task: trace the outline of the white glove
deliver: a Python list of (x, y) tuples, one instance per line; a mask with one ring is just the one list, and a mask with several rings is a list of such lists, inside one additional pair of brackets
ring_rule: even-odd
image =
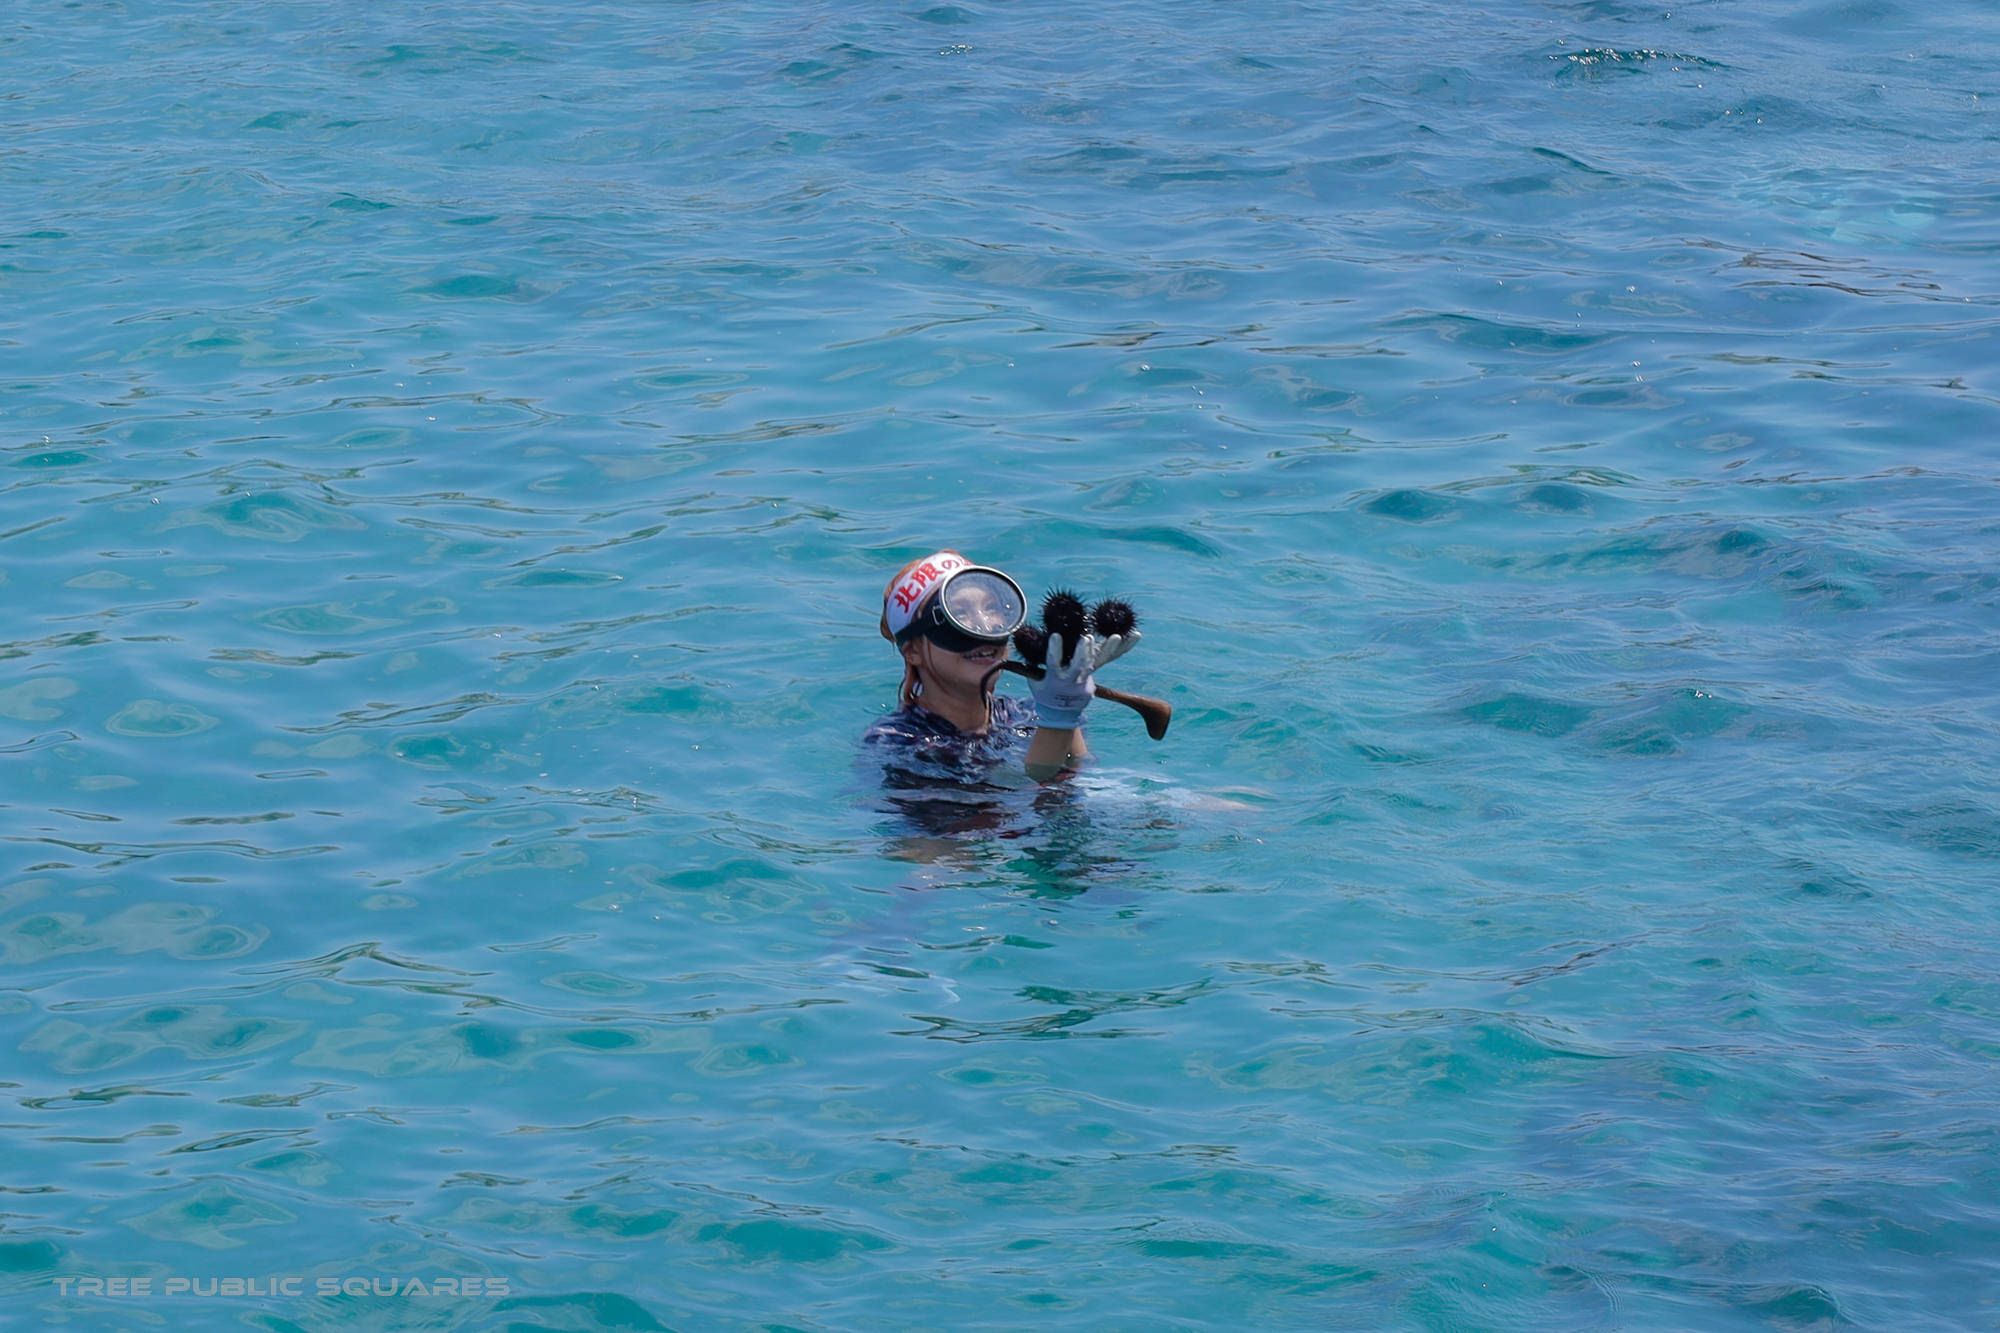
[(1030, 682), (1030, 691), (1036, 705), (1040, 725), (1064, 729), (1076, 729), (1095, 691), (1092, 675), (1100, 649), (1099, 642), (1087, 633), (1066, 665), (1062, 665), (1066, 646), (1061, 634), (1049, 635), (1043, 678)]
[(1135, 629), (1123, 636), (1115, 635), (1100, 639), (1091, 639), (1096, 645), (1092, 660), (1092, 672), (1121, 656), (1139, 643), (1143, 635)]

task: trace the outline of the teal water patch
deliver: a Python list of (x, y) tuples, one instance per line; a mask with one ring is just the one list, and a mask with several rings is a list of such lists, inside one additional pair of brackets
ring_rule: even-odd
[[(24, 8), (0, 33), (13, 133), (0, 205), (0, 809), (0, 1150), (0, 1292), (41, 1322), (350, 1328), (645, 1327), (1987, 1328), (1996, 1321), (2000, 802), (2000, 522), (1995, 480), (1994, 20), (1974, 4), (1141, 7), (681, 8), (494, 6)], [(875, 600), (894, 567), (948, 542), (1044, 587), (1131, 598), (1146, 639), (1106, 680), (1175, 705), (1163, 744), (1106, 701), (1091, 710), (1092, 771), (1046, 791), (1007, 771), (972, 789), (888, 786), (855, 745), (897, 690)]]

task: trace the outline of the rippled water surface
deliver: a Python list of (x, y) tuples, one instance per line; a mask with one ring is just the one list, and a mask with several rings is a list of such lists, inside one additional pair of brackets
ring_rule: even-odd
[[(0, 1287), (15, 1318), (93, 1328), (1977, 1328), (2000, 1324), (2000, 465), (2000, 20), (1983, 0), (1198, 4), (24, 3), (0, 21), (0, 1157)], [(1107, 676), (1177, 706), (1164, 744), (1100, 702), (1087, 779), (948, 802), (881, 786), (854, 744), (896, 689), (874, 599), (897, 563), (950, 542), (1021, 577), (1132, 597), (1149, 633)]]

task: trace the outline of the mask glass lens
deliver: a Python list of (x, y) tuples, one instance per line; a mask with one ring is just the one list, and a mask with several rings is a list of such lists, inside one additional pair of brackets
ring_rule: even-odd
[(949, 624), (964, 634), (988, 642), (1004, 640), (1024, 622), (1026, 613), (1025, 596), (1013, 581), (997, 571), (973, 568), (954, 574), (939, 592), (940, 605)]

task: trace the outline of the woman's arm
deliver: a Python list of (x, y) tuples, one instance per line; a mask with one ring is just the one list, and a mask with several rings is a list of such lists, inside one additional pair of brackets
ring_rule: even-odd
[(1101, 645), (1087, 633), (1066, 653), (1062, 634), (1052, 633), (1047, 641), (1043, 674), (1031, 678), (1030, 690), (1037, 708), (1038, 725), (1023, 764), (1030, 779), (1046, 784), (1075, 768), (1090, 755), (1081, 730), (1082, 716), (1094, 693), (1092, 673)]
[(1038, 727), (1031, 740), (1024, 762), (1027, 775), (1037, 783), (1047, 783), (1080, 766), (1082, 761), (1090, 756), (1081, 727), (1065, 728), (1044, 725)]

